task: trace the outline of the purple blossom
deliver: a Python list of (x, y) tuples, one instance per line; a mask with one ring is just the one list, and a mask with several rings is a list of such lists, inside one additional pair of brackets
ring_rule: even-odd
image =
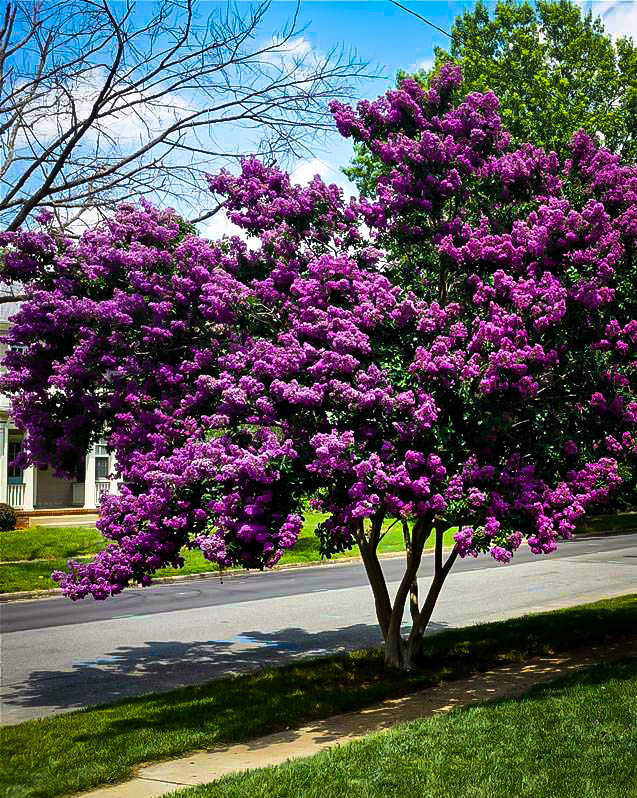
[(285, 171), (245, 158), (237, 175), (224, 171), (207, 179), (233, 221), (255, 238), (250, 248), (238, 237), (209, 241), (193, 233), (172, 210), (125, 203), (114, 216), (72, 242), (43, 230), (1, 234), (4, 283), (21, 283), (29, 297), (14, 317), (1, 387), (12, 397), (15, 421), (25, 432), (24, 460), (68, 475), (91, 443), (104, 436), (115, 454), (122, 492), (103, 498), (99, 527), (108, 544), (92, 563), (72, 563), (54, 576), (71, 598), (106, 598), (135, 583), (145, 585), (160, 567), (182, 565), (183, 548), (198, 548), (218, 566), (271, 567), (299, 538), (306, 501), (328, 515), (317, 531), (327, 555), (352, 546), (358, 531), (380, 516), (457, 527), (455, 550), (461, 556), (487, 554), (504, 564), (525, 540), (534, 554), (552, 553), (591, 506), (607, 503), (635, 474), (637, 451), (637, 322), (616, 295), (637, 240), (637, 168), (596, 147), (583, 132), (572, 137), (572, 157), (566, 164), (530, 144), (513, 149), (492, 93), (461, 96), (459, 67), (445, 63), (426, 91), (410, 78), (372, 103), (330, 104), (336, 127), (364, 147), (380, 168), (371, 196), (345, 200), (340, 189), (316, 178), (306, 187), (295, 185)]

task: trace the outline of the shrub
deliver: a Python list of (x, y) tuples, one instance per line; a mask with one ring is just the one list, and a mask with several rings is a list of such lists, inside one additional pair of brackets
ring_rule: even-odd
[(13, 531), (16, 527), (17, 515), (15, 509), (9, 505), (4, 503), (0, 503), (0, 532), (5, 531)]

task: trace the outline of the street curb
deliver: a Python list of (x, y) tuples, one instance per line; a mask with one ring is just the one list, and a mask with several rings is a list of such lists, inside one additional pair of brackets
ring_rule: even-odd
[[(206, 579), (215, 578), (222, 582), (228, 579), (245, 578), (250, 571), (235, 569), (223, 573), (218, 571), (162, 577), (153, 580), (151, 587), (155, 585), (195, 581)], [(323, 560), (300, 563), (292, 563), (263, 571), (258, 573), (275, 573), (302, 568), (331, 567), (361, 563), (361, 558), (354, 556), (332, 560)], [(55, 589), (24, 591), (0, 594), (0, 604), (14, 601), (35, 600), (58, 597), (62, 597), (63, 593), (62, 588)], [(600, 531), (582, 531), (577, 534), (576, 538), (585, 538), (619, 536), (625, 534), (633, 534), (637, 532), (637, 528), (631, 529)], [(403, 552), (393, 552), (379, 555), (379, 559), (391, 559), (405, 556)], [(149, 588), (135, 585), (126, 590), (144, 590)], [(423, 556), (433, 554), (433, 550), (424, 550)]]

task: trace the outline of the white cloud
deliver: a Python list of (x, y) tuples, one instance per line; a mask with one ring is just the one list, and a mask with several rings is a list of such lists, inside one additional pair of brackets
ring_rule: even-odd
[(212, 240), (217, 240), (223, 237), (224, 235), (231, 236), (237, 235), (246, 239), (245, 231), (234, 224), (227, 217), (226, 212), (222, 209), (216, 213), (213, 217), (203, 222), (198, 225), (200, 233), (203, 237)]
[[(616, 38), (630, 35), (637, 44), (637, 4), (630, 2), (617, 2), (606, 4), (606, 8), (602, 13), (602, 17), (606, 31)], [(595, 14), (596, 2), (592, 7)]]
[(260, 239), (254, 236), (248, 235), (247, 232), (230, 221), (227, 216), (225, 210), (221, 209), (210, 219), (203, 222), (198, 225), (199, 234), (204, 238), (212, 241), (216, 241), (226, 236), (230, 237), (237, 236), (245, 241), (249, 249), (258, 249), (261, 245)]
[(104, 214), (97, 208), (93, 206), (88, 206), (80, 209), (74, 208), (66, 208), (62, 207), (54, 209), (57, 221), (66, 231), (72, 235), (79, 236), (87, 230), (95, 228), (100, 221), (104, 218)]
[(637, 3), (633, 0), (616, 0), (612, 2), (597, 2), (597, 0), (580, 0), (580, 5), (584, 14), (592, 10), (593, 17), (601, 16), (606, 31), (614, 39), (626, 36), (632, 36), (634, 42), (637, 43)]
[[(102, 110), (106, 114), (94, 122), (83, 137), (85, 141), (96, 144), (100, 138), (109, 137), (117, 144), (122, 144), (124, 149), (129, 148), (152, 135), (194, 109), (183, 98), (168, 94), (162, 97), (159, 105), (146, 100), (143, 91), (133, 91), (123, 99), (130, 107), (117, 111), (117, 100)], [(33, 134), (43, 143), (51, 140), (69, 127), (73, 122), (69, 94), (72, 99), (77, 120), (82, 121), (89, 117), (107, 76), (103, 68), (95, 67), (62, 89), (54, 88), (35, 105), (27, 109), (26, 116)]]
[(301, 35), (288, 39), (276, 36), (264, 46), (271, 48), (262, 57), (263, 61), (274, 66), (278, 69), (287, 70), (294, 67), (304, 61), (309, 68), (316, 64), (320, 57), (319, 52), (313, 49), (311, 42), (305, 37)]
[(303, 160), (298, 163), (292, 171), (290, 176), (293, 183), (304, 185), (308, 184), (317, 173), (324, 182), (334, 182), (332, 178), (327, 175), (330, 170), (330, 165), (324, 161), (318, 158), (314, 158), (307, 160)]
[(434, 66), (435, 60), (433, 57), (428, 57), (421, 60), (410, 65), (408, 71), (413, 73), (421, 70), (428, 71)]
[(303, 185), (307, 185), (317, 173), (326, 184), (334, 184), (343, 190), (346, 200), (351, 195), (357, 192), (355, 187), (340, 170), (340, 164), (324, 159), (317, 157), (309, 159), (305, 159), (298, 162), (290, 174), (292, 182)]

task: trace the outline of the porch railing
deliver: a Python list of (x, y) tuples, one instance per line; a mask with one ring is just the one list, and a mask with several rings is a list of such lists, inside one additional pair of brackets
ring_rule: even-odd
[(96, 481), (95, 486), (95, 506), (99, 507), (102, 495), (106, 494), (110, 492), (110, 481)]
[(22, 508), (24, 505), (24, 501), (26, 485), (22, 482), (17, 484), (8, 484), (8, 504), (14, 508)]

